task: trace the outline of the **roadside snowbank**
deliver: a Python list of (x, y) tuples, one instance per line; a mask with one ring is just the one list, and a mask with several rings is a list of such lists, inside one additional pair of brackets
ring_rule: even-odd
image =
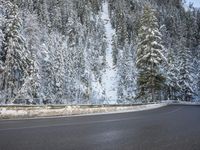
[(161, 103), (174, 104), (187, 105), (200, 105), (200, 101), (193, 102), (189, 102), (177, 100), (164, 100), (166, 101), (161, 101)]
[(4, 119), (23, 118), (27, 118), (46, 117), (67, 116), (82, 115), (94, 115), (101, 114), (120, 113), (131, 112), (147, 110), (159, 108), (168, 105), (167, 103), (162, 103), (160, 104), (153, 104), (143, 105), (123, 106), (100, 106), (92, 107), (84, 106), (86, 107), (80, 106), (70, 106), (60, 107), (54, 108), (46, 106), (42, 107), (25, 107), (19, 106), (15, 107), (11, 106), (4, 107), (0, 107), (0, 119)]

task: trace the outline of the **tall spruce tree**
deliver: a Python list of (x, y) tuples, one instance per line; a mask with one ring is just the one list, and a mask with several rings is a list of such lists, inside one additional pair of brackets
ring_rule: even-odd
[(181, 87), (180, 86), (178, 82), (179, 69), (179, 65), (175, 60), (176, 54), (175, 56), (174, 50), (170, 49), (168, 51), (168, 58), (167, 56), (168, 62), (168, 67), (166, 67), (167, 71), (166, 70), (167, 76), (166, 83), (167, 93), (164, 94), (166, 94), (166, 98), (172, 100), (177, 100), (178, 98), (178, 96), (180, 92)]
[[(40, 43), (42, 31), (40, 31), (37, 15), (35, 14), (30, 14), (32, 13), (28, 11), (23, 15), (25, 18), (23, 21), (23, 29), (26, 41), (27, 48), (30, 52), (31, 56), (31, 61), (32, 59), (33, 63), (31, 71), (31, 75), (28, 81), (27, 80), (23, 91), (25, 93), (20, 93), (20, 96), (25, 95), (22, 97), (33, 99), (33, 102), (31, 103), (42, 103), (36, 99), (41, 98), (42, 93), (42, 89), (43, 87), (41, 83), (42, 83), (41, 74), (42, 74), (41, 69), (41, 64), (42, 66), (41, 60), (42, 62), (43, 57), (40, 57), (40, 56), (42, 52), (41, 43)], [(34, 102), (34, 100), (37, 100), (37, 102)]]
[(27, 51), (25, 41), (21, 33), (21, 20), (18, 13), (18, 9), (16, 5), (9, 2), (7, 4), (8, 10), (6, 26), (5, 31), (4, 49), (5, 53), (4, 60), (3, 60), (5, 64), (5, 70), (3, 74), (3, 90), (5, 90), (8, 98), (15, 97), (19, 91), (22, 87), (26, 79), (30, 72), (30, 68), (31, 62), (29, 58), (30, 56), (29, 52)]
[(2, 73), (4, 69), (3, 70), (4, 66), (3, 68), (2, 56), (3, 52), (2, 49), (4, 38), (3, 28), (4, 26), (5, 18), (3, 14), (3, 13), (5, 10), (3, 3), (3, 1), (0, 1), (1, 2), (0, 7), (0, 75)]
[(191, 58), (191, 53), (189, 49), (185, 46), (186, 40), (184, 37), (181, 37), (180, 40), (182, 44), (178, 47), (180, 48), (179, 53), (178, 61), (179, 63), (179, 71), (178, 80), (179, 84), (181, 87), (181, 94), (180, 96), (181, 100), (186, 101), (191, 101), (194, 91), (192, 87), (192, 82), (193, 82), (191, 73), (192, 69), (192, 66), (190, 62)]
[(158, 21), (155, 15), (155, 14), (154, 10), (149, 6), (147, 4), (144, 8), (144, 13), (141, 19), (141, 26), (139, 30), (139, 36), (138, 34), (139, 42), (137, 52), (136, 64), (138, 71), (138, 77), (137, 82), (139, 91), (138, 94), (138, 98), (146, 101), (146, 102), (158, 100), (159, 96), (160, 96), (160, 92), (165, 82), (165, 78), (162, 72), (161, 67), (163, 60), (167, 60), (166, 59), (162, 53), (163, 47), (161, 43), (161, 33), (159, 32), (159, 28)]

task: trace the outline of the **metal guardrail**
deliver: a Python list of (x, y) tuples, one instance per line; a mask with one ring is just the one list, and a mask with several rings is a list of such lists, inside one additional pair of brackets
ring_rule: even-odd
[(0, 105), (0, 107), (28, 107), (26, 108), (31, 107), (43, 107), (58, 108), (72, 107), (87, 108), (92, 108), (107, 107), (125, 107), (134, 106), (145, 105), (143, 104), (124, 104), (126, 105), (120, 104), (114, 104), (108, 105), (110, 104), (95, 105), (83, 105), (85, 104), (81, 105), (63, 105), (65, 104), (61, 105), (23, 105), (19, 104), (15, 105), (14, 103), (13, 105), (11, 104), (7, 105), (3, 104), (5, 105)]
[[(0, 107), (6, 107), (10, 106), (11, 107), (64, 107), (68, 106), (85, 107), (105, 107), (110, 106), (108, 107), (125, 106), (141, 105), (143, 104), (142, 102), (121, 104), (109, 104), (109, 102), (105, 100), (99, 100), (98, 99), (99, 103), (95, 102), (95, 103), (91, 100), (77, 100), (61, 99), (48, 99), (36, 98), (32, 99), (26, 98), (15, 98), (17, 99), (11, 98), (0, 98)], [(54, 104), (52, 103), (57, 101), (57, 102), (59, 101), (64, 103), (62, 104)], [(9, 104), (4, 104), (7, 103)]]
[[(33, 107), (37, 108), (41, 107), (42, 108), (46, 107), (49, 108), (61, 108), (70, 107), (87, 108), (92, 108), (109, 107), (125, 107), (134, 106), (150, 104), (164, 103), (175, 104), (198, 104), (196, 103), (188, 102), (190, 103), (175, 100), (167, 101), (168, 100), (164, 101), (166, 100), (159, 102), (143, 103), (142, 102), (126, 104), (77, 104), (79, 103), (75, 104), (70, 103), (62, 104), (0, 104), (0, 107), (24, 107), (29, 108)], [(4, 99), (0, 99), (0, 101), (2, 100)], [(199, 104), (200, 106), (200, 101)], [(26, 98), (25, 100), (27, 100)]]

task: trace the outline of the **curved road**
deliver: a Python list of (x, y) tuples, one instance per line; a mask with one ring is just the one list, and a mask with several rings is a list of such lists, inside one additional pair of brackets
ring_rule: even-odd
[(157, 109), (140, 112), (127, 113), (92, 116), (66, 118), (46, 119), (20, 120), (0, 121), (0, 150), (200, 150), (200, 106), (179, 106), (173, 105)]

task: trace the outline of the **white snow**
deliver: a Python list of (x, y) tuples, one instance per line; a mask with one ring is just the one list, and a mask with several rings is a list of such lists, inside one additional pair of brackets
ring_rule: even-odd
[(187, 105), (200, 105), (200, 101), (195, 101), (189, 102), (177, 100), (164, 100), (160, 102), (164, 104), (165, 103), (166, 104), (170, 104), (168, 105), (173, 104)]
[(103, 76), (103, 82), (105, 89), (105, 97), (108, 103), (111, 104), (116, 104), (117, 102), (117, 84), (118, 86), (117, 79), (117, 70), (113, 64), (113, 60), (112, 53), (113, 52), (112, 47), (112, 39), (114, 34), (115, 36), (115, 31), (112, 27), (109, 15), (108, 4), (107, 0), (105, 0), (103, 4), (102, 10), (102, 14), (101, 15), (104, 22), (106, 38), (107, 43), (106, 58), (106, 62), (107, 64), (105, 73)]
[(169, 105), (166, 103), (161, 103), (159, 104), (155, 104), (126, 106), (99, 106), (92, 108), (88, 107), (74, 106), (67, 106), (59, 108), (53, 109), (51, 107), (45, 106), (24, 108), (23, 106), (13, 107), (11, 105), (11, 109), (8, 105), (8, 107), (0, 108), (0, 119), (4, 119), (21, 118), (29, 118), (48, 117), (56, 117), (56, 119), (59, 115), (60, 117), (65, 116), (77, 116), (96, 115), (109, 114), (120, 113), (133, 112), (138, 111), (149, 110), (158, 108), (163, 107)]
[(2, 108), (0, 111), (0, 115), (3, 119), (4, 117), (7, 118), (7, 117), (4, 116), (12, 116), (12, 118), (14, 118), (20, 116), (27, 116), (28, 114), (29, 113), (25, 110), (16, 110), (12, 109), (14, 110), (9, 110), (6, 108)]
[(196, 8), (200, 8), (200, 1), (198, 0), (186, 0), (184, 4), (184, 6), (187, 10), (189, 6), (189, 4), (194, 4), (192, 5)]
[(101, 106), (101, 105), (94, 107), (86, 106), (86, 105), (82, 107), (81, 105), (79, 106), (64, 106), (66, 107), (60, 106), (61, 107), (54, 105), (58, 108), (53, 108), (53, 110), (51, 106), (40, 106), (34, 107), (36, 106), (25, 108), (27, 107), (21, 106), (17, 106), (7, 105), (7, 107), (0, 107), (0, 119), (22, 118), (49, 117), (68, 116), (76, 116), (95, 115), (109, 114), (118, 113), (122, 113), (140, 111), (149, 110), (158, 108), (166, 106), (171, 104), (190, 105), (200, 105), (200, 102), (186, 102), (170, 100), (165, 100), (160, 103), (156, 104), (139, 105), (127, 106)]
[(93, 104), (97, 104), (100, 102), (98, 101), (104, 98), (103, 94), (103, 90), (102, 86), (99, 81), (95, 79), (94, 75), (92, 75), (92, 80), (91, 84), (92, 90), (92, 94), (91, 99), (92, 97), (92, 102)]

